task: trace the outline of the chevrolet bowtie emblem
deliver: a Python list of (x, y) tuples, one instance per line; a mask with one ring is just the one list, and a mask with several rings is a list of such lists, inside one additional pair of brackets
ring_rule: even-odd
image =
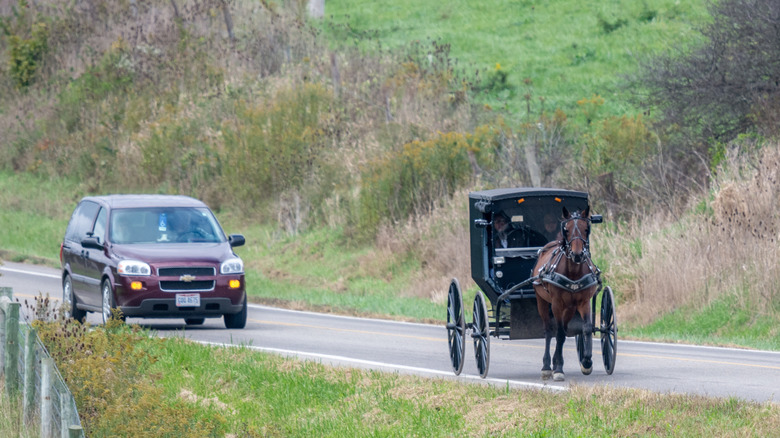
[(186, 282), (190, 282), (194, 281), (196, 277), (192, 275), (186, 274), (181, 276), (180, 277), (180, 281)]

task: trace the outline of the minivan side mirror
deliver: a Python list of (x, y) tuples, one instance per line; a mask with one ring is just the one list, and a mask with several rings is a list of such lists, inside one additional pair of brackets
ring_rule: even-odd
[(245, 244), (245, 239), (243, 235), (237, 234), (232, 234), (228, 236), (229, 243), (231, 247), (235, 247), (242, 246)]
[(104, 250), (104, 245), (99, 242), (99, 238), (95, 237), (87, 237), (83, 239), (82, 238), (81, 245), (85, 248), (100, 250)]

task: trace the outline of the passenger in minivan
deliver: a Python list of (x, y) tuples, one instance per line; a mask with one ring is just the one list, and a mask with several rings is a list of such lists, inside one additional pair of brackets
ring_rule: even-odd
[(118, 244), (122, 244), (133, 243), (133, 224), (131, 215), (125, 212), (118, 211), (114, 213), (111, 223), (110, 237), (112, 242)]

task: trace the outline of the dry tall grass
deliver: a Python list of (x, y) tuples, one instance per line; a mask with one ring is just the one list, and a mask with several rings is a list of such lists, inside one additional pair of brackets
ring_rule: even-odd
[(703, 307), (728, 295), (736, 308), (743, 308), (753, 315), (777, 316), (779, 291), (777, 285), (780, 278), (780, 251), (778, 247), (780, 216), (776, 206), (780, 191), (780, 151), (773, 145), (766, 147), (755, 162), (746, 157), (732, 159), (721, 171), (710, 200), (703, 202), (680, 220), (674, 222), (663, 210), (606, 232), (594, 239), (594, 251), (608, 261), (607, 280), (619, 295), (621, 319), (627, 323), (646, 324), (662, 314), (682, 306), (691, 305)]
[(421, 269), (407, 290), (401, 292), (405, 295), (425, 298), (438, 303), (446, 303), (449, 284), (453, 277), (458, 278), (462, 287), (467, 288), (471, 286), (470, 243), (468, 229), (468, 192), (460, 191), (451, 198), (442, 199), (440, 206), (429, 213), (417, 215), (404, 224), (393, 228), (383, 227), (376, 239), (377, 247), (389, 253), (410, 253), (417, 254), (421, 260)]

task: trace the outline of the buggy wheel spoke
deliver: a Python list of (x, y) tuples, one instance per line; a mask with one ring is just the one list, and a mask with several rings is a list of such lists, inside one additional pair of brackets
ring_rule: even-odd
[(484, 378), (487, 376), (489, 365), (489, 348), (490, 336), (487, 309), (484, 297), (481, 292), (477, 292), (474, 300), (473, 315), (473, 331), (472, 335), (475, 351), (475, 357), (480, 377)]
[(453, 278), (450, 285), (448, 295), (447, 317), (448, 345), (450, 353), (451, 363), (453, 370), (456, 375), (460, 374), (462, 370), (465, 357), (465, 318), (462, 300), (462, 295), (459, 283), (457, 279)]
[(614, 296), (610, 287), (605, 287), (603, 295), (601, 309), (601, 337), (602, 355), (605, 368), (608, 375), (613, 374), (616, 359), (617, 341), (617, 325), (614, 302)]

